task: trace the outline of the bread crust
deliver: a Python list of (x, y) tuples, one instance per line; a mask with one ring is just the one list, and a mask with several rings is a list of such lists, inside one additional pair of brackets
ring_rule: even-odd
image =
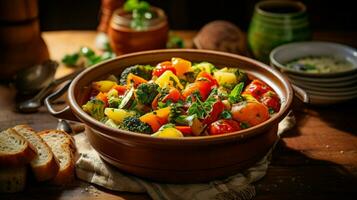
[(58, 185), (62, 185), (67, 184), (73, 181), (74, 177), (75, 160), (74, 159), (75, 150), (75, 146), (73, 138), (68, 134), (65, 132), (57, 130), (46, 130), (38, 133), (50, 147), (54, 153), (55, 157), (56, 155), (54, 147), (55, 149), (55, 147), (50, 144), (44, 137), (49, 134), (61, 134), (67, 139), (64, 141), (59, 141), (57, 142), (62, 142), (61, 147), (63, 152), (67, 155), (69, 160), (70, 160), (67, 165), (60, 167), (60, 168), (57, 174), (51, 181), (54, 184)]
[[(51, 149), (48, 145), (31, 127), (27, 125), (18, 125), (13, 128), (14, 129), (21, 135), (26, 139), (25, 133), (22, 132), (25, 131), (30, 132), (32, 137), (36, 137), (36, 139), (40, 142), (41, 142), (42, 147), (44, 147), (47, 152), (49, 157), (48, 162), (47, 162), (42, 165), (36, 165), (36, 163), (32, 162), (30, 163), (33, 172), (37, 181), (44, 181), (52, 179), (56, 176), (59, 170), (59, 163), (57, 159), (55, 157)], [(28, 138), (28, 142), (31, 144), (36, 148), (36, 144), (32, 144), (30, 140)]]
[(11, 128), (8, 129), (4, 131), (6, 131), (11, 135), (20, 140), (24, 142), (24, 147), (17, 152), (12, 153), (8, 153), (0, 151), (0, 167), (2, 166), (13, 167), (25, 165), (29, 163), (37, 154), (37, 152), (35, 148), (22, 136), (15, 130)]

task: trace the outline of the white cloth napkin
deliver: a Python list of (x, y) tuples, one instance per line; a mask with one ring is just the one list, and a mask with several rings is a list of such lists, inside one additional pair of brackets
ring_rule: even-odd
[[(111, 190), (138, 193), (147, 193), (155, 200), (184, 200), (188, 199), (197, 200), (209, 200), (213, 199), (218, 200), (245, 200), (252, 199), (255, 195), (255, 187), (252, 183), (262, 178), (266, 173), (273, 148), (258, 162), (253, 166), (245, 170), (230, 177), (221, 180), (217, 180), (202, 184), (170, 184), (150, 182), (134, 176), (124, 173), (108, 164), (101, 159), (96, 151), (92, 148), (84, 134), (85, 133), (81, 133), (74, 136), (79, 155), (76, 165), (76, 174), (79, 179), (104, 187)], [(293, 115), (289, 115), (283, 120), (279, 124), (278, 136), (284, 132), (292, 128), (295, 124), (295, 119)]]

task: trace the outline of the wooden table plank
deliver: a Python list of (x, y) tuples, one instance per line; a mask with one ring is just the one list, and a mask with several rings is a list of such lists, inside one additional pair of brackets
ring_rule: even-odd
[[(257, 194), (256, 199), (260, 200), (271, 199), (354, 199), (357, 195), (356, 187), (357, 163), (357, 117), (357, 106), (354, 100), (343, 104), (324, 107), (307, 106), (298, 101), (294, 102), (293, 108), (298, 122), (296, 127), (285, 134), (274, 152), (272, 161), (267, 174), (264, 178), (256, 183)], [(7, 195), (0, 195), (0, 199), (69, 199), (73, 200), (82, 199), (107, 199), (111, 200), (128, 199), (150, 199), (146, 194), (137, 194), (117, 192), (113, 192), (99, 187), (97, 188), (80, 181), (75, 181), (72, 185), (62, 188), (39, 183), (30, 184), (23, 193)], [(0, 130), (21, 123), (28, 123), (38, 130), (56, 127), (57, 120), (49, 115), (43, 107), (39, 113), (29, 115), (18, 114), (13, 111), (13, 102), (14, 92), (6, 86), (0, 86)], [(94, 40), (96, 33), (92, 31), (59, 31), (42, 33), (53, 59), (60, 60), (65, 54), (74, 52), (84, 45), (94, 48)], [(357, 42), (354, 38), (357, 32), (316, 32), (313, 37), (317, 39), (340, 42), (357, 47)], [(195, 35), (196, 31), (180, 31), (174, 33), (183, 37), (188, 47), (192, 45), (191, 38)], [(59, 73), (55, 76), (60, 77), (72, 70), (60, 65)]]

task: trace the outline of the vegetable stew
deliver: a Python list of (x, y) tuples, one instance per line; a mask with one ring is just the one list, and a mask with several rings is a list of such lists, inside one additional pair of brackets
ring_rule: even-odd
[(155, 137), (183, 137), (228, 134), (257, 125), (267, 120), (280, 110), (280, 99), (273, 89), (263, 82), (257, 79), (250, 79), (245, 72), (236, 68), (225, 67), (220, 69), (208, 62), (192, 63), (188, 60), (173, 57), (170, 61), (163, 61), (155, 66), (147, 65), (137, 65), (126, 68), (119, 76), (112, 75), (106, 80), (97, 81), (92, 83), (90, 97), (86, 104), (82, 106), (83, 110), (94, 118), (111, 127), (144, 134), (149, 134)]

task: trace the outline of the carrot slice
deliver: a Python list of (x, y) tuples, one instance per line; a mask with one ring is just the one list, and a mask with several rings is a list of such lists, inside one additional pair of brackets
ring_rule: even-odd
[(161, 125), (160, 120), (153, 112), (149, 112), (151, 113), (148, 113), (144, 115), (139, 118), (141, 121), (150, 125), (153, 131), (154, 132), (158, 131), (162, 124)]
[(138, 85), (139, 85), (143, 83), (145, 83), (148, 81), (144, 79), (139, 76), (133, 75), (135, 74), (130, 73), (127, 78), (127, 88), (130, 88), (133, 83), (135, 89)]

